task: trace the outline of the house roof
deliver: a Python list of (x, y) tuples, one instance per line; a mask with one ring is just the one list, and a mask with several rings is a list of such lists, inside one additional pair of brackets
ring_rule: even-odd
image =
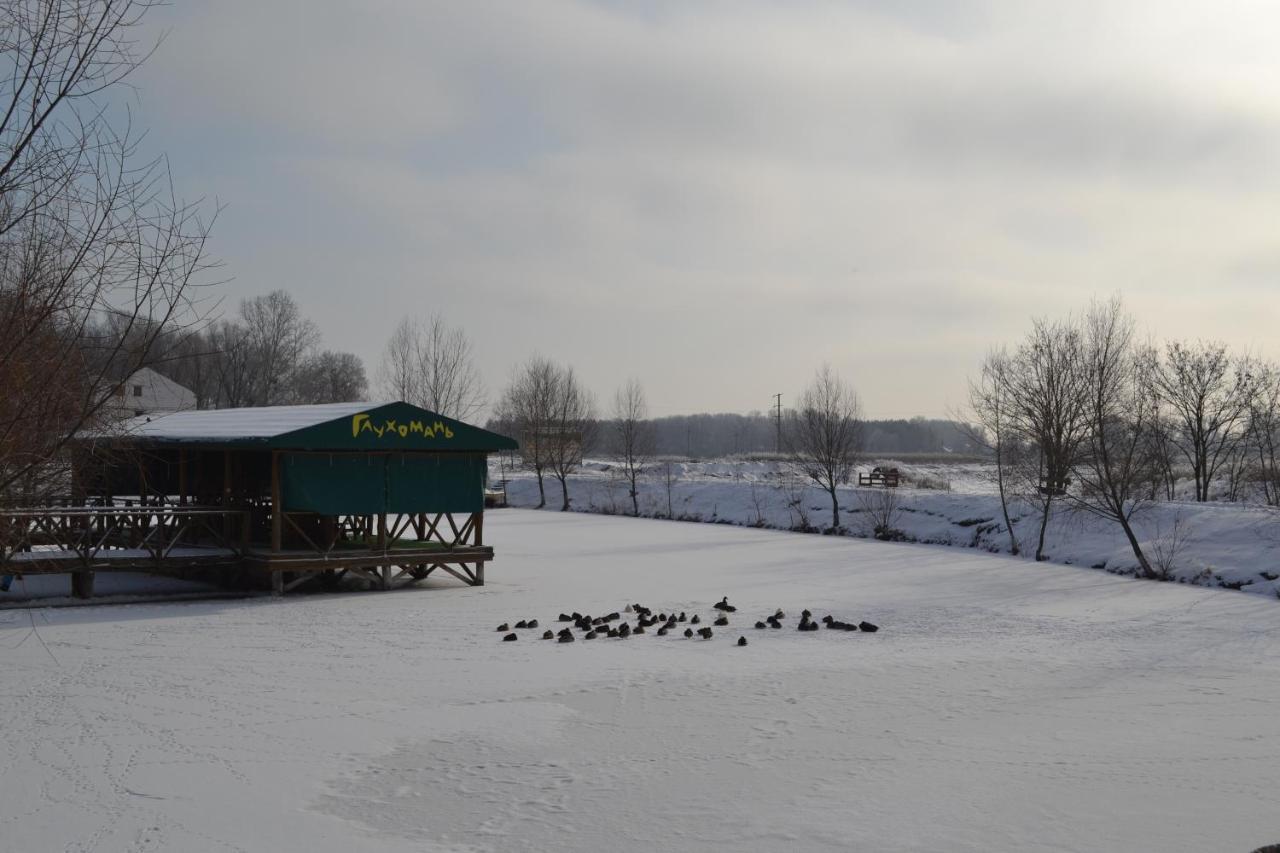
[(85, 436), (91, 439), (107, 439), (137, 445), (231, 446), (256, 447), (266, 449), (367, 450), (427, 450), (448, 452), (491, 451), (517, 448), (515, 440), (437, 414), (405, 402), (383, 403), (358, 402), (315, 405), (281, 406), (191, 411), (136, 417), (124, 422), (118, 431)]

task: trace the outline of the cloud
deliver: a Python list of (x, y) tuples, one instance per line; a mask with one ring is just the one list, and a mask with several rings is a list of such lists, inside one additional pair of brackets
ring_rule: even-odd
[(1224, 287), (1208, 311), (1200, 304), (1207, 287), (1266, 277), (1276, 245), (1280, 70), (1264, 45), (1280, 16), (1264, 5), (1239, 3), (1220, 16), (1198, 3), (912, 2), (414, 2), (262, 4), (240, 0), (167, 11), (173, 33), (142, 79), (149, 120), (188, 180), (230, 202), (214, 244), (245, 293), (291, 286), (335, 345), (374, 359), (399, 313), (442, 310), (486, 339), (483, 368), (494, 387), (533, 349), (575, 363), (603, 395), (627, 375), (639, 375), (668, 410), (749, 409), (773, 391), (800, 386), (823, 359), (863, 381), (869, 412), (942, 414), (989, 343), (1021, 333), (1029, 314), (1077, 308), (1092, 295), (1122, 289), (1153, 328), (1168, 334), (1265, 336), (1239, 287)]

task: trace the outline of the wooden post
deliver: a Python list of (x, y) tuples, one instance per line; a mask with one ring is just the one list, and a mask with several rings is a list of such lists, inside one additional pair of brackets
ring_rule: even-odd
[(377, 549), (385, 551), (387, 547), (388, 530), (387, 529), (387, 518), (385, 513), (378, 514)]
[(272, 522), (271, 543), (271, 550), (278, 553), (282, 548), (282, 537), (283, 529), (279, 452), (272, 451), (271, 471), (272, 507), (271, 524)]
[(483, 519), (484, 513), (481, 511), (473, 515), (474, 520), (473, 529), (474, 545), (479, 546), (483, 545)]
[[(221, 508), (225, 511), (230, 509), (232, 500), (232, 456), (230, 450), (223, 450), (223, 470)], [(224, 535), (229, 541), (231, 535), (232, 518), (228, 515), (224, 515), (223, 521)], [(247, 517), (242, 521), (243, 527), (241, 534), (242, 543), (247, 543), (249, 523)]]
[(187, 458), (185, 450), (180, 449), (178, 452), (178, 472), (179, 506), (187, 506), (188, 479)]
[(86, 570), (84, 571), (76, 571), (71, 573), (71, 581), (72, 595), (77, 598), (86, 599), (92, 597), (94, 584), (94, 572)]

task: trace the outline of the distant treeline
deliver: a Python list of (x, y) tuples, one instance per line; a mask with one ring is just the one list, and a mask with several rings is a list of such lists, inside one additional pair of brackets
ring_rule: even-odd
[[(772, 416), (762, 413), (739, 414), (721, 413), (661, 417), (652, 420), (656, 454), (708, 458), (737, 454), (770, 453), (776, 450), (776, 422)], [(909, 420), (870, 420), (863, 423), (863, 448), (865, 452), (877, 454), (912, 453), (975, 453), (980, 451), (952, 421), (917, 417)], [(602, 444), (606, 444), (609, 430), (601, 431)]]

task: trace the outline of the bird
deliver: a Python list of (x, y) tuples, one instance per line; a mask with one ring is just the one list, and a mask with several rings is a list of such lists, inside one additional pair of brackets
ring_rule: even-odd
[(609, 628), (607, 634), (607, 636), (611, 638), (617, 638), (619, 635), (617, 629)]
[(811, 618), (812, 614), (807, 608), (802, 611), (802, 618), (807, 619)]
[(830, 625), (834, 621), (832, 616), (829, 614), (824, 616), (821, 621), (826, 624)]
[(540, 626), (537, 619), (529, 620), (526, 627), (529, 629), (535, 629)]
[(736, 612), (736, 607), (728, 604), (726, 595), (722, 600), (714, 605), (714, 608), (726, 612)]
[(771, 617), (768, 621), (769, 627), (773, 629), (781, 629), (782, 627), (781, 622), (775, 617)]
[(774, 619), (780, 620), (786, 617), (785, 612), (780, 608), (776, 610), (774, 615)]
[(757, 629), (764, 629), (767, 627), (765, 623), (761, 621), (757, 621), (754, 626)]
[(510, 631), (510, 627), (507, 623), (503, 623), (496, 628), (496, 632), (505, 632)]
[(558, 641), (560, 643), (571, 643), (575, 641), (575, 639), (572, 634), (566, 634), (559, 636)]
[(700, 629), (697, 633), (704, 639), (710, 639), (713, 635), (712, 629), (709, 627), (705, 627)]
[(524, 629), (529, 627), (526, 620), (521, 620), (514, 624), (516, 629)]
[(748, 645), (749, 644), (745, 636), (740, 636), (740, 637), (736, 645), (740, 647)]
[(633, 632), (629, 624), (624, 622), (621, 625), (618, 630), (618, 633), (621, 638), (625, 638), (629, 636)]
[(729, 623), (727, 616), (722, 615), (715, 620), (713, 624), (717, 626), (727, 626)]
[(687, 638), (691, 638), (694, 634), (692, 628), (686, 628), (683, 635)]
[(568, 622), (573, 621), (573, 618), (568, 614), (562, 612), (559, 614), (558, 621), (563, 622)]
[(645, 634), (645, 625), (641, 624), (636, 627), (632, 633), (637, 634)]
[(686, 614), (683, 610), (679, 616), (678, 621), (681, 622), (685, 622), (687, 617), (686, 618)]
[(700, 620), (700, 616), (696, 614), (689, 620), (691, 624), (699, 624)]
[(878, 626), (872, 623), (865, 621), (861, 621), (857, 626), (864, 632), (873, 633), (879, 630)]
[(543, 633), (542, 637), (544, 640), (551, 639), (555, 636), (551, 630), (547, 630)]
[(589, 640), (595, 639), (597, 637), (597, 633), (593, 630), (594, 631), (589, 631), (584, 635), (584, 639)]
[(516, 641), (518, 638), (515, 633), (507, 633), (503, 638), (504, 642)]
[(668, 628), (664, 626), (660, 628), (656, 632), (658, 636), (666, 636), (668, 632)]

